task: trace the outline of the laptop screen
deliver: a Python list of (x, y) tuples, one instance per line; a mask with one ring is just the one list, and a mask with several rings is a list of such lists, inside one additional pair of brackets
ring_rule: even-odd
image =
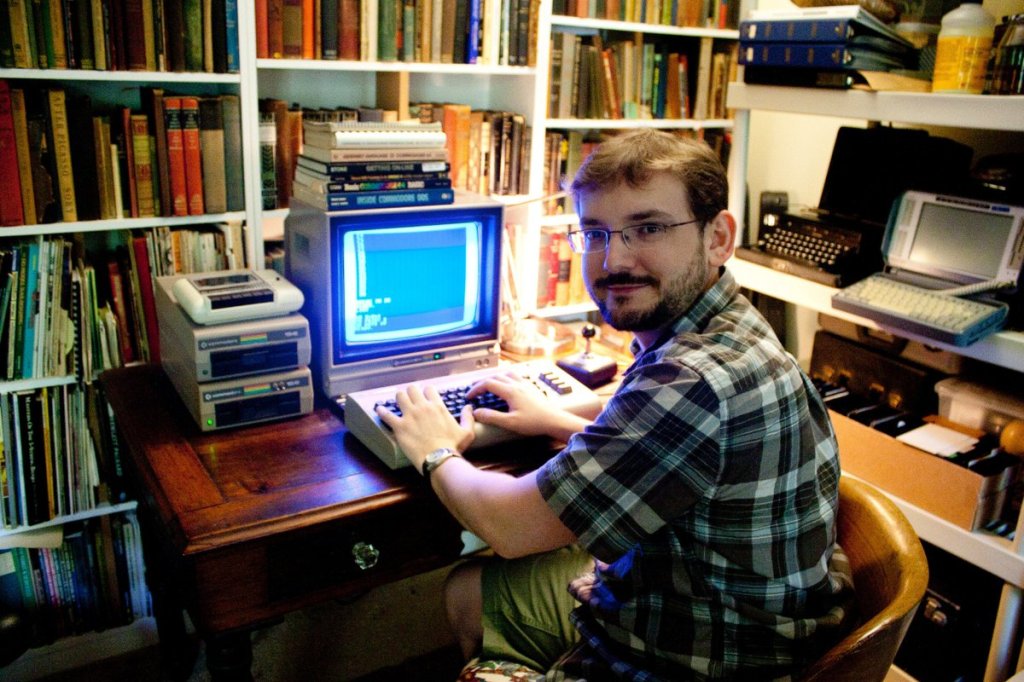
[(885, 250), (888, 264), (897, 268), (961, 283), (971, 283), (988, 280), (1018, 280), (1023, 255), (1021, 223), (1024, 218), (1024, 208), (919, 192), (906, 192), (901, 199)]

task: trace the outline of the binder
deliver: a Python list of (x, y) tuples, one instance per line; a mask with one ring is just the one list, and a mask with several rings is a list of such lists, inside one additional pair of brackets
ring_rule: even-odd
[(913, 68), (906, 58), (869, 47), (839, 43), (794, 43), (772, 42), (741, 43), (739, 53), (739, 63), (745, 65), (767, 66), (810, 67), (822, 69), (849, 69), (882, 70)]

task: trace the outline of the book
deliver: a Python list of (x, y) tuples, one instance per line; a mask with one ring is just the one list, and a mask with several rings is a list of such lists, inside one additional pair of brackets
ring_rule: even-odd
[(739, 30), (741, 41), (818, 42), (832, 43), (849, 41), (861, 36), (882, 37), (908, 51), (913, 49), (913, 45), (889, 26), (881, 23), (866, 23), (858, 16), (833, 18), (817, 16), (821, 13), (815, 12), (815, 16), (796, 19), (777, 18), (747, 19), (740, 22)]
[(181, 111), (184, 166), (189, 215), (200, 215), (205, 213), (203, 197), (203, 176), (200, 131), (200, 123), (199, 98), (188, 96), (181, 98)]
[(157, 192), (159, 215), (173, 215), (173, 203), (170, 173), (169, 152), (167, 146), (167, 132), (166, 128), (167, 120), (164, 101), (165, 97), (163, 88), (155, 87), (145, 87), (140, 89), (140, 94), (144, 112), (147, 118), (151, 138), (154, 167), (154, 182)]
[(49, 111), (50, 136), (52, 136), (58, 191), (61, 212), (64, 222), (78, 221), (71, 152), (71, 143), (67, 120), (66, 92), (61, 88), (52, 88), (47, 91)]
[(468, 182), (469, 134), (470, 125), (471, 107), (467, 104), (445, 103), (442, 108), (442, 124), (447, 140), (447, 148), (448, 156), (451, 166), (451, 174), (454, 187), (465, 188)]
[(295, 197), (300, 200), (315, 207), (328, 211), (385, 208), (394, 208), (446, 204), (454, 203), (454, 191), (449, 189), (395, 190), (389, 191), (345, 192), (322, 194), (317, 194), (307, 189), (302, 185), (295, 185)]
[(350, 162), (361, 162), (365, 163), (399, 161), (414, 161), (418, 162), (447, 161), (447, 151), (443, 148), (376, 148), (362, 149), (358, 148), (336, 149), (329, 149), (308, 145), (303, 148), (304, 155), (310, 159), (327, 163)]
[(227, 73), (238, 73), (240, 70), (240, 55), (238, 27), (238, 0), (224, 0), (225, 6), (225, 26), (226, 40), (225, 49), (226, 53), (225, 57), (226, 69)]
[(136, 192), (137, 212), (134, 217), (151, 217), (156, 215), (156, 199), (148, 120), (146, 114), (130, 114), (132, 137), (131, 138), (133, 163), (132, 170), (134, 174)]
[(302, 58), (303, 46), (303, 31), (302, 0), (283, 0), (283, 5), (281, 17), (283, 57), (296, 59)]
[(202, 0), (182, 0), (183, 38), (184, 70), (191, 72), (204, 72), (204, 42)]
[(360, 0), (338, 0), (339, 4), (338, 19), (338, 58), (348, 60), (356, 60), (360, 58), (360, 32), (361, 20), (360, 16), (361, 6)]
[(225, 94), (220, 96), (224, 128), (224, 157), (226, 197), (226, 211), (240, 211), (245, 209), (244, 192), (243, 154), (242, 146), (240, 98), (233, 94)]
[(223, 114), (219, 97), (204, 97), (199, 99), (199, 113), (200, 147), (202, 164), (203, 200), (205, 211), (212, 213), (224, 213), (227, 207), (227, 196), (225, 172), (224, 141), (224, 129)]
[(332, 180), (343, 180), (353, 177), (379, 175), (432, 173), (445, 173), (449, 171), (450, 166), (445, 160), (425, 161), (380, 161), (358, 162), (323, 162), (301, 154), (297, 160), (298, 166), (323, 175)]
[(341, 122), (303, 121), (303, 144), (326, 148), (361, 148), (365, 149), (380, 148), (414, 147), (419, 148), (443, 147), (448, 139), (440, 124), (403, 123)]
[(168, 157), (168, 180), (170, 202), (167, 212), (175, 216), (189, 216), (188, 196), (185, 172), (184, 146), (181, 97), (167, 97), (164, 101), (166, 144)]
[(451, 179), (447, 177), (439, 177), (423, 178), (411, 176), (395, 179), (381, 180), (334, 181), (324, 180), (321, 176), (309, 174), (300, 168), (296, 170), (295, 183), (304, 185), (307, 189), (320, 193), (375, 191), (406, 189), (422, 189), (451, 188)]
[(803, 67), (809, 67), (827, 69), (858, 69), (881, 70), (908, 68), (908, 63), (897, 55), (893, 55), (871, 48), (863, 48), (845, 43), (797, 43), (760, 42), (756, 43), (744, 43), (739, 49), (739, 63), (745, 65)]
[(259, 138), (261, 201), (264, 210), (277, 208), (276, 151), (276, 125), (272, 114), (261, 112), (259, 120)]
[(339, 0), (328, 0), (321, 3), (320, 9), (321, 47), (320, 58), (332, 60), (339, 58)]
[(145, 329), (145, 341), (148, 351), (146, 362), (159, 363), (160, 359), (159, 334), (157, 324), (153, 277), (146, 237), (133, 237), (131, 247), (135, 265), (134, 273), (137, 280), (142, 313)]
[(0, 78), (0, 226), (13, 226), (26, 224), (20, 177), (19, 160), (19, 149), (16, 136), (11, 90), (7, 81)]
[(97, 164), (93, 134), (91, 97), (83, 94), (71, 96), (68, 111), (68, 127), (77, 220), (96, 220), (100, 218), (100, 186), (97, 174)]

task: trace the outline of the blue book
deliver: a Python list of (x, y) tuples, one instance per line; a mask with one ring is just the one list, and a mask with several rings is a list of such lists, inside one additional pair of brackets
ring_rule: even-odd
[[(238, 11), (237, 0), (225, 0), (226, 22), (226, 46), (227, 68), (227, 73), (238, 73), (240, 61), (239, 52), (238, 25)], [(332, 3), (324, 3), (328, 5)]]
[(466, 49), (466, 64), (476, 64), (479, 57), (481, 14), (481, 0), (469, 0), (468, 15), (468, 33)]
[(854, 5), (768, 10), (753, 10), (749, 17), (739, 23), (740, 41), (821, 42), (841, 43), (862, 36), (871, 36), (884, 39), (904, 50), (913, 50), (913, 45), (891, 27), (860, 7)]
[(375, 209), (448, 204), (454, 203), (454, 193), (452, 189), (441, 188), (408, 190), (345, 192), (328, 193), (319, 195), (298, 184), (294, 188), (294, 196), (308, 204), (328, 211), (341, 210)]
[(851, 69), (884, 71), (895, 69), (913, 69), (917, 65), (900, 56), (869, 48), (864, 48), (843, 43), (814, 43), (742, 42), (739, 49), (739, 63), (744, 65), (761, 66), (807, 67), (842, 70)]
[(22, 374), (21, 378), (30, 378), (34, 376), (33, 366), (34, 362), (35, 326), (41, 303), (37, 298), (39, 267), (39, 242), (31, 242), (27, 244), (26, 275), (26, 287), (22, 295), (25, 305), (25, 312), (23, 330)]
[(17, 570), (18, 566), (14, 549), (0, 551), (0, 604), (8, 611), (20, 611), (23, 606), (20, 583)]

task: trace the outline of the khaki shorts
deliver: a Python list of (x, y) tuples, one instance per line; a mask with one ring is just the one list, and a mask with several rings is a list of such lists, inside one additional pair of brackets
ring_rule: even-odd
[(580, 638), (569, 620), (569, 612), (579, 604), (568, 592), (568, 585), (575, 577), (594, 570), (594, 562), (589, 554), (574, 545), (554, 551), (513, 560), (494, 560), (484, 564), (481, 581), (483, 601), (483, 644), (480, 660), (506, 660), (520, 662), (537, 671), (545, 671)]

